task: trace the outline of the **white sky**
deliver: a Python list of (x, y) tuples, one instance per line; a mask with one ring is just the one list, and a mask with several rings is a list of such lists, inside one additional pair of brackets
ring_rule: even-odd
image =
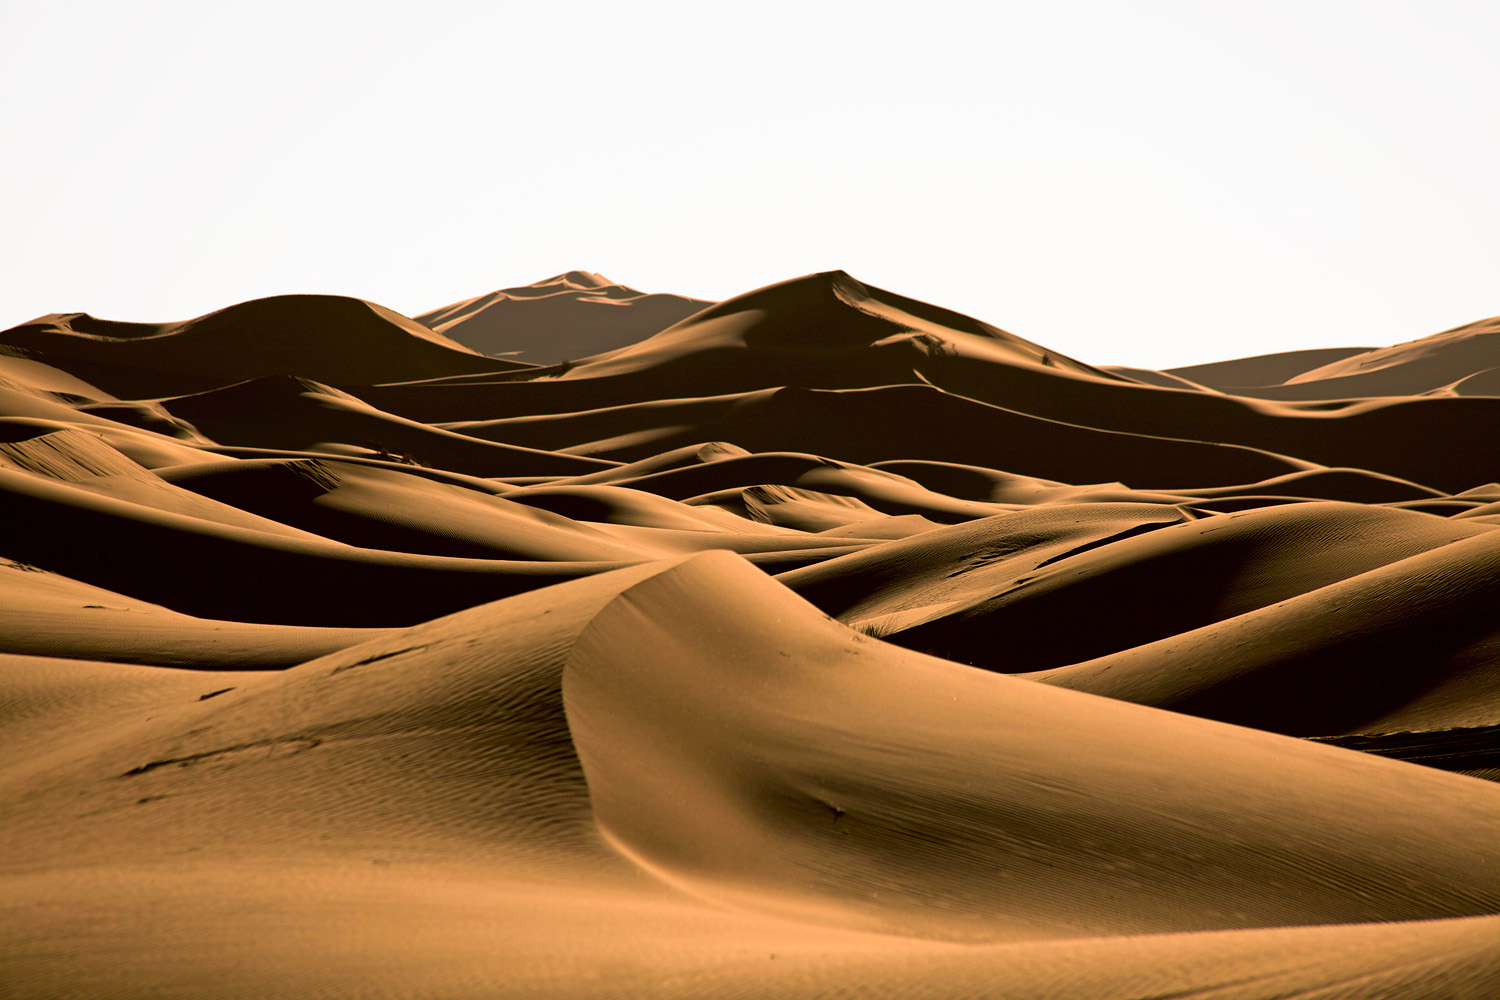
[(960, 310), (1092, 363), (1163, 367), (1301, 347), (1389, 344), (1500, 312), (1500, 3), (1478, 2), (1119, 0), (964, 3), (578, 3), (93, 2), (0, 0), (0, 329), (53, 310), (140, 321), (180, 320), (262, 294), (321, 292), (360, 296), (409, 314), (578, 267), (642, 289), (718, 299), (811, 271), (842, 268), (869, 283)]

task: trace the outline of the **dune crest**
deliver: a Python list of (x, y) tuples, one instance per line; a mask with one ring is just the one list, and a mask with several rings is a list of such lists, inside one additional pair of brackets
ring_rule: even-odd
[(131, 323), (54, 313), (0, 335), (0, 994), (35, 1000), (63, 997), (809, 997), (1360, 997), (1486, 1000), (1500, 994), (1500, 641), (1492, 614), (1500, 593), (1500, 371), (1491, 319), (1388, 348), (1320, 347), (1159, 372), (1070, 358), (978, 319), (825, 271), (707, 303), (572, 271), (409, 318), (363, 300), (313, 294), (260, 298), (181, 323)]
[(644, 293), (591, 272), (571, 271), (529, 285), (502, 289), (426, 312), (414, 318), (438, 333), (486, 355), (535, 364), (548, 365), (613, 349), (648, 337), (711, 304), (707, 301), (682, 296)]
[[(1493, 913), (1500, 884), (1475, 881), (1491, 850), (1478, 834), (1500, 814), (1500, 787), (1475, 796), (1464, 778), (1419, 774), (1385, 761), (1134, 709), (1118, 701), (1050, 696), (1049, 689), (908, 654), (839, 628), (742, 563), (709, 553), (632, 585), (594, 618), (568, 662), (563, 691), (598, 823), (635, 853), (696, 883), (753, 893), (809, 895), (866, 917), (878, 929), (991, 940), (1085, 933), (1136, 933)], [(1389, 833), (1391, 843), (1362, 857), (1354, 829), (1369, 823)], [(1195, 864), (1224, 872), (1212, 885), (1176, 881)], [(1108, 906), (1080, 915), (1082, 897), (1108, 898)], [(770, 638), (755, 624), (769, 619), (780, 626)]]

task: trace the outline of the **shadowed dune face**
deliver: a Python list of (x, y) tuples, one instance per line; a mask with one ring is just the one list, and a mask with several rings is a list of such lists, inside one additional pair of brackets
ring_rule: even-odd
[[(845, 613), (864, 630), (900, 644), (967, 663), (1010, 672), (1070, 664), (1184, 632), (1308, 593), (1393, 562), (1488, 531), (1404, 510), (1309, 501), (1226, 514), (1165, 527), (1157, 522), (1131, 526), (1084, 544), (1047, 551), (1031, 545), (1012, 558), (1006, 517), (984, 522), (994, 533), (986, 539), (969, 535), (967, 551), (939, 562), (949, 579), (983, 577), (982, 585), (951, 589), (943, 603), (913, 609), (867, 597)], [(839, 566), (831, 563), (803, 571), (790, 585), (821, 576), (838, 582)], [(916, 541), (911, 547), (937, 545), (938, 532)], [(846, 563), (876, 556), (870, 553), (843, 558)], [(1137, 594), (1151, 595), (1150, 605), (1142, 606)]]
[(1500, 634), (1500, 456), (1492, 320), (1389, 348), (1320, 348), (1163, 372), (1095, 367), (972, 318), (826, 271), (712, 302), (642, 292), (580, 270), (410, 317), (336, 295), (262, 298), (183, 323), (142, 324), (55, 313), (0, 335), (0, 994), (22, 997), (968, 996), (1023, 997), (1492, 997), (1500, 994)]
[(6, 345), (24, 355), (79, 374), (121, 395), (139, 398), (200, 390), (265, 375), (294, 375), (330, 381), (370, 382), (511, 370), (518, 366), (484, 357), (417, 322), (376, 304), (339, 296), (287, 295), (249, 301), (182, 323), (142, 324), (102, 321), (86, 314), (50, 314), (6, 332)]

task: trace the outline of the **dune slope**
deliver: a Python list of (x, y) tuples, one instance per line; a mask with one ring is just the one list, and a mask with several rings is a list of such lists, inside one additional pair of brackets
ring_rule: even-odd
[(1489, 1000), (1500, 993), (1500, 706), (1500, 456), (1492, 320), (1387, 348), (1323, 347), (1160, 372), (1071, 358), (980, 320), (825, 271), (712, 302), (641, 292), (580, 270), (410, 317), (353, 298), (279, 295), (179, 323), (126, 323), (55, 313), (0, 335), (0, 995), (28, 998), (914, 997)]

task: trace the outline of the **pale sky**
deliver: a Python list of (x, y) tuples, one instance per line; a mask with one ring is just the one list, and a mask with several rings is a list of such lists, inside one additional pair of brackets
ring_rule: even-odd
[(1389, 344), (1500, 313), (1500, 4), (1479, 2), (1060, 0), (977, 3), (590, 3), (80, 2), (0, 3), (0, 329), (55, 310), (137, 321), (179, 320), (270, 293), (315, 292), (361, 296), (408, 314), (577, 268), (639, 288), (718, 299), (808, 272), (841, 268), (866, 282), (962, 311), (1091, 363), (1164, 367), (1304, 347)]

